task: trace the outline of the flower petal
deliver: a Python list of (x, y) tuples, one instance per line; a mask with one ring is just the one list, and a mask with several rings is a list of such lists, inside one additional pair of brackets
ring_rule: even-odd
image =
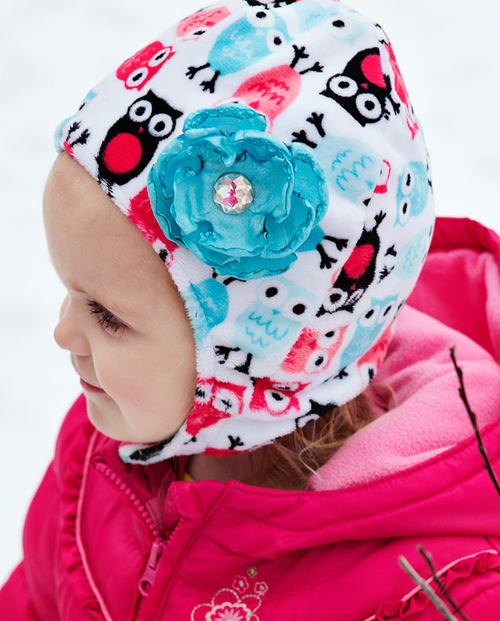
[[(288, 145), (265, 131), (266, 125), (265, 117), (243, 104), (227, 104), (193, 113), (186, 121), (183, 135), (168, 144), (152, 168), (148, 181), (148, 189), (154, 213), (166, 236), (187, 249), (219, 273), (242, 279), (254, 279), (285, 273), (297, 259), (296, 251), (309, 249), (307, 241), (313, 230), (319, 233), (312, 236), (316, 239), (322, 231), (317, 225), (327, 210), (329, 197), (325, 174), (308, 148), (299, 144)], [(243, 213), (224, 213), (213, 199), (214, 186), (220, 177), (230, 173), (245, 176), (253, 187), (253, 201)]]
[(315, 222), (317, 223), (325, 216), (329, 203), (329, 194), (327, 181), (322, 167), (305, 146), (298, 143), (294, 143), (289, 146), (296, 166), (295, 177), (295, 182), (293, 191), (303, 198), (308, 204), (314, 208), (316, 215)]
[(201, 128), (210, 128), (228, 134), (241, 130), (252, 130), (265, 131), (267, 126), (267, 121), (265, 116), (249, 107), (236, 104), (228, 103), (213, 108), (209, 108), (198, 111), (189, 116), (184, 125), (184, 131)]

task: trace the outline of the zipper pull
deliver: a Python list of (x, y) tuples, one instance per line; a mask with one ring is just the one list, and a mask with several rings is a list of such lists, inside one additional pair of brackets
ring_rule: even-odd
[(150, 592), (156, 577), (159, 561), (163, 553), (165, 546), (163, 542), (159, 541), (154, 541), (146, 567), (139, 581), (139, 591), (142, 596), (147, 597)]

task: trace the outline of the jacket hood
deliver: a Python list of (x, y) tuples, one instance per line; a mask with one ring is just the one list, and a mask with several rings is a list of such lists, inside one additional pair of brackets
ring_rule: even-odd
[[(469, 219), (438, 218), (429, 256), (415, 290), (400, 318), (387, 357), (374, 380), (377, 419), (350, 439), (320, 471), (321, 479), (313, 477), (307, 491), (274, 490), (246, 485), (236, 481), (172, 481), (166, 495), (166, 510), (189, 518), (206, 516), (203, 534), (234, 553), (273, 559), (280, 553), (345, 541), (407, 537), (413, 549), (420, 538), (428, 536), (479, 535), (500, 536), (500, 500), (486, 471), (467, 412), (458, 394), (459, 382), (450, 355), (450, 348), (455, 345), (457, 361), (462, 370), (468, 399), (477, 416), (484, 443), (493, 467), (500, 457), (500, 284), (500, 237), (482, 225)], [(122, 465), (139, 482), (147, 478), (149, 489), (154, 490), (157, 464), (146, 466)], [(383, 388), (388, 382), (395, 391), (396, 405), (391, 392)], [(115, 466), (119, 465), (116, 442), (113, 445)], [(188, 457), (180, 459), (181, 470)], [(111, 457), (110, 445), (104, 451)]]
[[(440, 221), (433, 239), (432, 250), (416, 288), (398, 320), (395, 335), (388, 349), (388, 354), (368, 392), (374, 399), (377, 420), (354, 435), (321, 470), (321, 480), (314, 476), (310, 485), (314, 490), (337, 489), (372, 481), (423, 462), (457, 445), (474, 432), (458, 390), (459, 380), (449, 351), (455, 345), (457, 362), (464, 372), (464, 383), (469, 402), (481, 428), (494, 422), (500, 414), (500, 311), (499, 238), (491, 231), (471, 220), (448, 218)], [(391, 385), (394, 395), (384, 384)]]

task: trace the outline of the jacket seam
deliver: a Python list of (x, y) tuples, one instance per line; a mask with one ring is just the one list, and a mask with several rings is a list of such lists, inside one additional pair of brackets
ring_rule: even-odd
[(500, 587), (500, 582), (495, 583), (497, 584), (490, 585), (482, 589), (476, 593), (472, 595), (466, 600), (461, 604), (460, 608), (462, 608), (467, 604), (484, 593), (492, 589), (495, 589)]
[[(413, 474), (432, 467), (437, 463), (446, 459), (468, 448), (472, 444), (476, 443), (476, 437), (473, 432), (470, 436), (452, 448), (448, 449), (424, 462), (410, 467), (404, 470), (387, 475), (382, 478), (375, 481), (360, 484), (342, 489), (333, 490), (317, 491), (312, 493), (319, 495), (333, 495), (337, 496), (354, 494), (363, 489), (376, 488), (390, 481), (396, 480), (408, 476), (409, 471)], [(282, 493), (275, 493), (264, 488), (259, 488), (258, 493), (250, 489), (246, 489), (246, 486), (237, 482), (232, 484), (233, 489), (237, 492), (249, 495), (253, 495), (273, 497), (281, 497)], [(483, 440), (487, 439), (500, 428), (500, 417), (480, 430)], [(287, 497), (308, 498), (311, 492), (309, 491), (287, 491)], [(500, 458), (500, 448), (494, 459), (495, 462)]]
[(463, 242), (463, 243), (451, 245), (446, 245), (441, 243), (437, 243), (431, 247), (430, 253), (439, 250), (452, 251), (456, 250), (465, 249), (473, 249), (477, 250), (481, 252), (488, 253), (492, 255), (494, 254), (492, 250), (479, 243), (471, 243)]
[(193, 518), (199, 518), (200, 516), (198, 512), (198, 514), (193, 512), (187, 511), (183, 508), (181, 503), (177, 489), (177, 486), (173, 486), (175, 501), (177, 508), (180, 513), (186, 517)]
[(484, 537), (485, 539), (492, 548), (493, 549), (498, 550), (496, 551), (500, 553), (500, 552), (497, 547), (493, 544), (488, 535), (484, 535)]
[[(388, 507), (380, 511), (348, 518), (337, 522), (332, 520), (329, 524), (310, 529), (294, 529), (286, 528), (270, 522), (264, 518), (260, 518), (260, 521), (265, 523), (271, 526), (275, 529), (290, 533), (301, 532), (317, 532), (322, 530), (329, 529), (334, 525), (339, 526), (363, 521), (378, 516), (382, 516), (404, 507), (410, 507), (433, 497), (449, 492), (474, 478), (480, 472), (484, 469), (484, 465), (482, 465), (466, 477), (454, 482), (450, 486), (442, 488), (430, 494), (412, 500)], [(492, 465), (500, 461), (500, 452), (492, 459), (490, 459)], [(241, 513), (232, 507), (223, 506), (221, 509), (237, 513)], [(237, 489), (236, 491), (245, 494), (252, 494), (252, 492), (248, 492), (244, 490)]]

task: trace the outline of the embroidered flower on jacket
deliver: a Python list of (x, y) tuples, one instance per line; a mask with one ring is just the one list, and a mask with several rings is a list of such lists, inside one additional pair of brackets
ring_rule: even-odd
[(252, 279), (279, 274), (288, 270), (297, 258), (296, 253), (325, 214), (328, 206), (328, 188), (323, 169), (307, 147), (298, 143), (287, 145), (266, 131), (267, 124), (265, 116), (242, 104), (225, 104), (195, 112), (187, 118), (181, 135), (168, 143), (150, 172), (148, 183), (148, 191), (153, 211), (167, 238), (188, 249), (201, 261), (214, 268), (216, 272), (242, 279)]
[(264, 582), (259, 582), (255, 584), (254, 591), (256, 594), (263, 595), (268, 591), (268, 587), (266, 583)]
[[(269, 586), (263, 581), (253, 583), (254, 589), (254, 593), (243, 594), (250, 589), (250, 585), (246, 577), (241, 575), (236, 575), (233, 579), (232, 588), (221, 588), (215, 595), (210, 603), (200, 604), (193, 609), (191, 615), (191, 621), (259, 621), (256, 611), (262, 606), (262, 597), (267, 593)], [(251, 579), (255, 578), (257, 574), (257, 570), (255, 566), (249, 566), (247, 569), (247, 574)]]
[(248, 588), (249, 585), (247, 579), (243, 576), (236, 576), (234, 579), (232, 586), (233, 589), (241, 593), (245, 592)]

